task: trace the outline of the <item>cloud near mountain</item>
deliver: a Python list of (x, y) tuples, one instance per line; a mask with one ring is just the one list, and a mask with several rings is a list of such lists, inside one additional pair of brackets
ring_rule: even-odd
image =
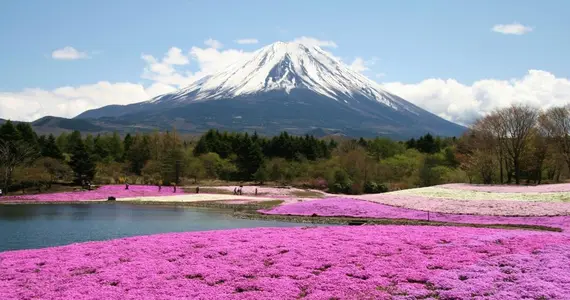
[[(237, 49), (224, 49), (219, 42), (210, 41), (211, 46), (194, 46), (189, 51), (173, 47), (159, 58), (146, 54), (142, 56), (145, 66), (140, 76), (147, 82), (142, 83), (124, 82), (108, 82), (104, 81), (80, 86), (63, 87), (51, 90), (37, 89), (26, 89), (18, 91), (0, 91), (0, 118), (30, 121), (46, 115), (72, 117), (86, 110), (113, 104), (125, 104), (143, 101), (188, 85), (201, 77), (219, 71), (234, 62), (248, 57), (253, 53)], [(470, 85), (461, 83), (454, 79), (429, 78), (417, 83), (392, 82), (388, 81), (381, 83), (384, 88), (423, 108), (449, 120), (463, 124), (468, 124), (478, 117), (497, 108), (518, 102), (544, 107), (570, 103), (570, 79), (560, 78), (545, 70), (530, 70), (518, 78), (508, 79), (481, 79)], [(383, 70), (366, 70), (372, 67), (365, 64), (373, 59), (358, 58), (346, 64), (353, 64), (355, 70), (360, 71), (372, 78)], [(334, 52), (337, 43), (306, 37), (296, 39), (313, 43)], [(190, 72), (188, 66), (197, 66), (197, 70)], [(380, 80), (388, 77), (375, 77)]]

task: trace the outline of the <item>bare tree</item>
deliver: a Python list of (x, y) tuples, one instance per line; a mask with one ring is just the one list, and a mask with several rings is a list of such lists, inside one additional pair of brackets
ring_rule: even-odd
[(536, 126), (539, 113), (538, 109), (527, 105), (519, 105), (517, 104), (500, 110), (495, 113), (500, 117), (501, 123), (505, 130), (506, 136), (504, 143), (506, 154), (511, 160), (515, 175), (515, 180), (516, 184), (520, 184), (521, 166), (521, 158), (527, 148), (532, 131)]
[(477, 121), (471, 128), (472, 131), (476, 133), (477, 138), (474, 146), (488, 155), (496, 155), (498, 160), (500, 169), (499, 178), (500, 183), (502, 183), (504, 176), (503, 172), (505, 163), (506, 163), (504, 155), (505, 151), (506, 130), (504, 125), (501, 121), (501, 119), (498, 113), (493, 113)]
[(3, 183), (4, 191), (8, 194), (8, 187), (10, 186), (14, 169), (19, 166), (23, 166), (28, 165), (34, 161), (40, 154), (37, 148), (23, 141), (5, 141), (0, 144), (0, 166), (3, 170), (4, 181)]
[(570, 104), (563, 107), (556, 107), (548, 109), (548, 110), (540, 115), (539, 122), (541, 128), (555, 143), (559, 152), (564, 159), (568, 167), (570, 168)]

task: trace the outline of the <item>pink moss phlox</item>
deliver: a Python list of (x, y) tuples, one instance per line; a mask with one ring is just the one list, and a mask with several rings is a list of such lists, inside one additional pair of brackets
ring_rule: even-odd
[(315, 214), (319, 216), (334, 217), (382, 218), (393, 219), (429, 220), (434, 221), (458, 223), (485, 224), (509, 224), (532, 225), (539, 225), (566, 229), (570, 229), (570, 216), (532, 217), (485, 216), (481, 215), (451, 214), (430, 212), (428, 217), (428, 211), (416, 210), (380, 204), (367, 201), (344, 198), (329, 198), (320, 200), (295, 203), (282, 205), (270, 210), (260, 210), (260, 212), (267, 214), (292, 215), (310, 216)]
[[(82, 201), (97, 200), (105, 200), (111, 196), (118, 198), (145, 197), (146, 196), (166, 196), (174, 194), (173, 187), (163, 187), (159, 193), (157, 186), (137, 185), (130, 185), (128, 190), (125, 189), (125, 185), (106, 185), (90, 191), (65, 192), (44, 194), (10, 196), (0, 198), (1, 201), (52, 202)], [(182, 188), (177, 188), (176, 193), (177, 194), (185, 193)]]
[(128, 238), (101, 242), (92, 242), (35, 250), (12, 251), (0, 253), (0, 299), (258, 299), (480, 299), (513, 299), (523, 297), (531, 299), (564, 299), (570, 292), (570, 238), (566, 234), (453, 227), (365, 226), (355, 227), (340, 226), (312, 228), (269, 228), (166, 234)]

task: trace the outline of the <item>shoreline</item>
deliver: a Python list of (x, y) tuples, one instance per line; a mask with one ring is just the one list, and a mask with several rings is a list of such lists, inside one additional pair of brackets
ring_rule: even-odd
[(271, 208), (279, 205), (284, 201), (281, 199), (273, 199), (273, 200), (242, 204), (223, 203), (224, 200), (212, 201), (155, 201), (133, 200), (118, 200), (114, 201), (100, 200), (76, 201), (64, 202), (60, 201), (56, 202), (12, 203), (0, 203), (4, 205), (19, 205), (32, 204), (36, 205), (49, 204), (68, 204), (76, 205), (93, 203), (100, 204), (114, 204), (118, 203), (136, 205), (148, 205), (171, 206), (202, 208), (219, 209), (218, 213), (223, 213), (231, 215), (236, 218), (243, 219), (285, 222), (304, 224), (352, 225), (388, 225), (411, 226), (430, 226), (439, 227), (443, 226), (481, 228), (516, 230), (525, 230), (543, 232), (563, 232), (563, 228), (540, 225), (514, 224), (485, 224), (432, 221), (401, 218), (370, 218), (339, 216), (314, 216), (266, 214), (257, 212), (257, 210)]

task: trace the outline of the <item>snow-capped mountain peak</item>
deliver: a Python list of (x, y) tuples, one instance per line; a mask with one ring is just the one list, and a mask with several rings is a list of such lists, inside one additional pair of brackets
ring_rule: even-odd
[(203, 78), (195, 82), (186, 88), (165, 97), (160, 96), (155, 98), (150, 102), (177, 101), (175, 102), (199, 101), (230, 98), (276, 90), (282, 90), (288, 93), (293, 89), (307, 89), (337, 101), (341, 101), (349, 105), (357, 98), (364, 98), (382, 103), (396, 110), (403, 109), (416, 113), (414, 107), (397, 98), (383, 90), (374, 82), (352, 69), (330, 54), (316, 46), (310, 46), (295, 42), (276, 42), (258, 50), (247, 60), (237, 62), (222, 71)]

